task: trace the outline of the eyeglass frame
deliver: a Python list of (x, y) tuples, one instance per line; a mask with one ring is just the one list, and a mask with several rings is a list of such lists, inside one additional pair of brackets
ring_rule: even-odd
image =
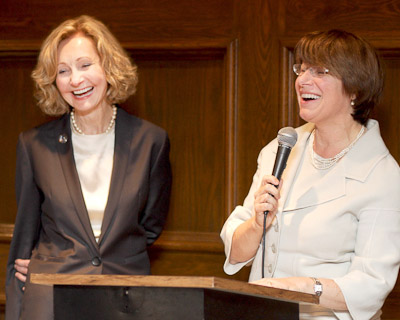
[(303, 72), (301, 69), (302, 64), (294, 64), (293, 67), (293, 72), (298, 76), (302, 75), (307, 71), (309, 71), (310, 75), (314, 77), (322, 77), (327, 74), (329, 73), (329, 69), (323, 67), (313, 66), (307, 67)]

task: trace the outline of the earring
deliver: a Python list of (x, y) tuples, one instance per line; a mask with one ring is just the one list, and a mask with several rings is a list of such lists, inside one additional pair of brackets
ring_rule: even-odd
[(351, 100), (351, 104), (350, 102), (351, 106), (352, 106), (356, 105), (355, 104), (354, 100)]

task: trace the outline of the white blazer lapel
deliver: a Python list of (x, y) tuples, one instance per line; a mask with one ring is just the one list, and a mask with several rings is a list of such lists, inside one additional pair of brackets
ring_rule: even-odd
[(345, 193), (345, 180), (346, 174), (345, 165), (343, 162), (339, 162), (336, 166), (336, 168), (328, 173), (314, 185), (306, 189), (302, 189), (292, 190), (291, 199), (296, 199), (296, 201), (287, 201), (288, 194), (291, 190), (294, 180), (298, 172), (300, 163), (307, 149), (307, 144), (311, 133), (314, 128), (314, 125), (310, 123), (298, 128), (299, 139), (292, 151), (287, 164), (287, 168), (282, 177), (284, 181), (281, 192), (281, 199), (278, 212), (294, 210), (305, 207), (317, 205), (337, 198), (343, 196)]
[(338, 198), (345, 195), (346, 190), (345, 189), (346, 176), (345, 173), (345, 166), (343, 162), (336, 163), (335, 169), (326, 174), (323, 178), (318, 181), (312, 186), (305, 190), (295, 190), (291, 197), (298, 200), (296, 202), (292, 202), (284, 208), (284, 211), (288, 211), (318, 205)]
[(281, 191), (281, 198), (279, 202), (278, 212), (282, 212), (285, 207), (286, 202), (288, 194), (290, 190), (294, 180), (301, 160), (306, 149), (307, 142), (310, 135), (314, 127), (314, 124), (307, 124), (303, 126), (296, 129), (299, 137), (297, 143), (293, 148), (288, 159), (286, 168), (282, 175), (283, 184)]
[[(299, 165), (304, 153), (307, 152), (307, 141), (314, 127), (312, 124), (307, 124), (297, 129), (299, 136), (299, 141), (293, 149), (288, 160), (287, 168), (283, 175), (284, 183), (282, 188), (278, 214), (283, 211), (289, 211), (316, 205), (328, 202), (343, 196), (346, 194), (346, 179), (351, 179), (363, 182), (377, 162), (383, 157), (387, 155), (388, 151), (379, 133), (379, 124), (374, 120), (369, 120), (368, 125), (368, 130), (365, 134), (343, 159), (336, 164), (334, 168), (312, 186), (306, 189), (301, 189), (293, 190), (290, 197), (293, 201), (286, 201), (292, 186), (298, 170)], [(365, 153), (371, 149), (375, 150), (376, 156), (372, 157), (367, 157)]]

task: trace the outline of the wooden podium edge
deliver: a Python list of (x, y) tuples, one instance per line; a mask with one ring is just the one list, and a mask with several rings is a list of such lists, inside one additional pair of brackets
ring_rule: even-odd
[(138, 287), (166, 287), (195, 288), (210, 289), (257, 296), (266, 297), (299, 303), (299, 302), (319, 304), (319, 297), (310, 294), (258, 285), (236, 280), (232, 280), (215, 277), (177, 276), (160, 276), (150, 275), (146, 276), (136, 275), (88, 275), (66, 274), (30, 274), (30, 282), (42, 285), (62, 285), (95, 286), (115, 286)]

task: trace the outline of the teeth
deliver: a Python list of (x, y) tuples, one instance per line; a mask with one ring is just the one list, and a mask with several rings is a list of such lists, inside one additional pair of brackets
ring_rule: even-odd
[(303, 94), (300, 96), (304, 99), (319, 99), (320, 97), (320, 96), (312, 94)]
[(89, 87), (87, 88), (82, 89), (80, 90), (74, 91), (72, 92), (76, 95), (80, 95), (85, 93), (93, 89), (93, 87)]

